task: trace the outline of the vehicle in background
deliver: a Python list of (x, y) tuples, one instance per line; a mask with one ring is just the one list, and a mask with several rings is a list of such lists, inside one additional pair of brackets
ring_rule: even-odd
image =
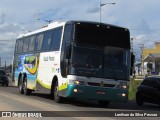
[(153, 77), (148, 77), (144, 78), (144, 79), (140, 85), (137, 89), (136, 96), (136, 101), (137, 105), (143, 105), (144, 102), (154, 103), (155, 104), (159, 104), (160, 106), (160, 76), (151, 76)]
[(0, 85), (1, 83), (3, 87), (4, 85), (7, 86), (9, 85), (9, 81), (7, 76), (4, 70), (0, 70)]
[(128, 91), (130, 79), (130, 37), (129, 30), (125, 28), (103, 23), (94, 22), (78, 21), (67, 21), (61, 22), (57, 21), (59, 22), (54, 22), (41, 29), (25, 34), (20, 35), (17, 39), (15, 47), (13, 65), (12, 79), (15, 85), (19, 86), (19, 93), (27, 95), (36, 90), (42, 91), (47, 90), (54, 98), (55, 102), (60, 102), (64, 100), (63, 98), (68, 98), (89, 99), (98, 100), (100, 105), (106, 105), (110, 102), (126, 102), (128, 99)]

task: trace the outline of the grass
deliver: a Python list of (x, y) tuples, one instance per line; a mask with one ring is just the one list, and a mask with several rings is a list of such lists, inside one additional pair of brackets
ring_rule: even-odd
[(137, 88), (140, 84), (142, 81), (143, 80), (134, 80), (132, 77), (130, 83), (129, 92), (128, 99), (131, 100), (135, 100), (135, 96), (137, 89)]

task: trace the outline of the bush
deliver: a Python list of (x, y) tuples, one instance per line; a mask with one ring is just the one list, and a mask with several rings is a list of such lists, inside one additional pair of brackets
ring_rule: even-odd
[(130, 83), (129, 92), (128, 99), (131, 100), (135, 100), (135, 96), (137, 89), (137, 88), (140, 84), (142, 81), (143, 80), (137, 80), (131, 79)]

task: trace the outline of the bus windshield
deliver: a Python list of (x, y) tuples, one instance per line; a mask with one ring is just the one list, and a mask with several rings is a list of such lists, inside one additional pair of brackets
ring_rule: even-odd
[(107, 78), (120, 79), (124, 79), (124, 80), (128, 78), (129, 70), (128, 57), (129, 59), (129, 50), (124, 49), (122, 48), (112, 47), (106, 46), (104, 49), (104, 60), (103, 69), (104, 67), (103, 75), (106, 79), (107, 76)]
[(127, 29), (121, 28), (116, 28), (115, 26), (111, 26), (103, 24), (102, 24), (80, 23), (75, 25), (75, 42), (79, 45), (83, 44), (83, 45), (87, 44), (92, 45), (101, 46), (105, 47), (106, 46), (120, 47), (121, 48), (130, 49), (130, 42), (129, 31)]
[(71, 55), (71, 60), (72, 66), (71, 64), (70, 74), (85, 76), (94, 77), (98, 77), (118, 80), (129, 80), (130, 62), (130, 51), (129, 53), (130, 47), (130, 41), (129, 32), (127, 29), (119, 27), (107, 25), (108, 24), (84, 23), (83, 22), (75, 24), (75, 28), (74, 43)]
[(72, 61), (72, 66), (74, 69), (74, 73), (80, 75), (93, 76), (98, 77), (102, 77), (102, 71), (103, 55), (103, 50), (99, 49), (90, 48), (84, 47), (78, 47), (74, 46), (73, 48)]
[(72, 74), (88, 76), (93, 77), (100, 77), (114, 79), (127, 79), (127, 54), (130, 53), (125, 50), (126, 49), (119, 48), (106, 46), (104, 49), (89, 48), (85, 47), (75, 46), (73, 47), (72, 62)]

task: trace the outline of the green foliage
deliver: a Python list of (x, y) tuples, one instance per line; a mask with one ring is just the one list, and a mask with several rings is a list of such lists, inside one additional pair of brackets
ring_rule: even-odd
[(142, 81), (143, 80), (137, 80), (131, 79), (130, 83), (129, 92), (128, 99), (131, 100), (135, 100), (135, 96), (137, 89), (137, 88), (140, 84)]

